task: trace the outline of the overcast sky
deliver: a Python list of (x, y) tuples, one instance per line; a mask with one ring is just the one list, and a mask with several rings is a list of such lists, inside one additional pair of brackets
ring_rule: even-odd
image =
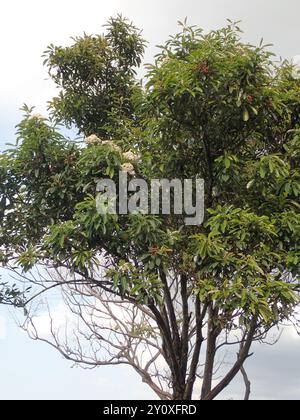
[[(187, 17), (191, 24), (196, 24), (207, 30), (217, 28), (226, 24), (226, 19), (241, 20), (245, 40), (257, 44), (263, 36), (266, 43), (274, 43), (273, 51), (278, 55), (289, 59), (300, 53), (300, 30), (299, 26), (300, 0), (181, 0), (90, 0), (80, 1), (54, 0), (50, 2), (38, 0), (10, 0), (1, 2), (0, 27), (1, 56), (0, 79), (0, 146), (3, 150), (5, 143), (14, 141), (14, 127), (20, 119), (19, 107), (24, 103), (36, 106), (38, 112), (46, 113), (46, 103), (56, 92), (48, 78), (46, 70), (42, 65), (41, 55), (49, 43), (64, 45), (70, 42), (70, 36), (86, 33), (102, 33), (101, 27), (109, 17), (121, 13), (129, 18), (144, 31), (144, 37), (150, 42), (144, 62), (150, 62), (156, 50), (155, 45), (163, 43), (169, 35), (177, 31), (177, 20)], [(47, 345), (31, 341), (17, 327), (7, 308), (0, 307), (0, 399), (119, 399), (152, 398), (153, 394), (126, 368), (101, 368), (91, 371), (70, 368), (70, 363), (64, 360)], [(300, 399), (300, 340), (293, 331), (287, 330), (276, 347), (255, 346), (255, 357), (248, 361), (249, 374), (252, 381), (253, 398), (262, 399)], [(224, 398), (241, 398), (240, 383), (238, 378), (223, 394)]]

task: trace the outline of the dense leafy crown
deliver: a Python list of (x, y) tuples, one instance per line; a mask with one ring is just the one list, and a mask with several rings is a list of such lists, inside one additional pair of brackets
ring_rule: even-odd
[(66, 48), (56, 47), (51, 44), (45, 54), (44, 63), (49, 67), (49, 74), (60, 89), (59, 97), (54, 98), (50, 105), (54, 115), (69, 126), (75, 125), (81, 133), (88, 135), (94, 133), (99, 134), (103, 137), (110, 137), (110, 131), (107, 125), (113, 121), (113, 116), (134, 118), (134, 108), (132, 100), (136, 87), (135, 74), (135, 68), (141, 64), (141, 58), (143, 54), (145, 43), (137, 29), (125, 20), (120, 17), (116, 19), (111, 19), (107, 25), (107, 33), (103, 35), (91, 36), (86, 35), (74, 38), (74, 44)]
[[(189, 290), (203, 302), (211, 302), (216, 310), (214, 322), (220, 329), (233, 330), (249, 323), (254, 315), (258, 321), (258, 328), (267, 328), (290, 317), (298, 302), (300, 247), (299, 243), (300, 227), (300, 82), (292, 77), (292, 67), (286, 62), (275, 64), (265, 46), (254, 46), (242, 43), (237, 25), (231, 23), (223, 29), (205, 34), (200, 29), (183, 26), (182, 31), (163, 45), (154, 65), (149, 65), (144, 85), (135, 81), (135, 68), (140, 65), (145, 44), (137, 29), (119, 17), (109, 23), (106, 35), (75, 38), (73, 45), (65, 48), (50, 46), (45, 56), (51, 77), (61, 89), (60, 95), (49, 104), (53, 119), (48, 120), (32, 114), (32, 109), (26, 108), (24, 118), (18, 127), (18, 145), (0, 155), (0, 185), (1, 205), (0, 252), (3, 265), (16, 264), (26, 270), (40, 264), (66, 267), (88, 278), (105, 262), (105, 287), (124, 297), (135, 299), (144, 305), (161, 304), (163, 275), (185, 275)], [(96, 210), (96, 180), (107, 176), (117, 181), (118, 172), (124, 163), (132, 163), (131, 177), (138, 176), (148, 180), (152, 178), (205, 178), (206, 219), (202, 226), (185, 227), (181, 216), (122, 215), (99, 215)], [(68, 141), (59, 133), (56, 120), (77, 127), (80, 133), (93, 138), (87, 144)], [(128, 160), (128, 151), (141, 158)]]

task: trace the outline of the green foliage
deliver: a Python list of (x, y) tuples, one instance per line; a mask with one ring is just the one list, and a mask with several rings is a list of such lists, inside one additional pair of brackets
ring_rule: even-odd
[[(0, 157), (0, 191), (2, 223), (0, 229), (1, 262), (5, 265), (17, 255), (17, 264), (27, 271), (40, 262), (66, 267), (89, 278), (99, 267), (99, 257), (105, 258), (107, 270), (104, 274), (108, 286), (119, 296), (137, 299), (138, 303), (160, 305), (164, 298), (162, 280), (163, 275), (187, 275), (189, 288), (204, 302), (209, 302), (219, 308), (216, 323), (227, 329), (234, 329), (246, 324), (253, 315), (257, 316), (260, 327), (265, 328), (289, 318), (298, 303), (300, 247), (300, 172), (300, 88), (299, 81), (292, 78), (290, 65), (284, 62), (276, 65), (271, 61), (273, 55), (262, 45), (256, 47), (242, 42), (237, 26), (231, 22), (226, 28), (205, 34), (202, 30), (182, 25), (182, 32), (166, 41), (154, 64), (148, 66), (147, 82), (145, 88), (136, 80), (135, 69), (140, 65), (145, 44), (138, 30), (122, 17), (109, 21), (105, 35), (78, 37), (70, 47), (49, 46), (45, 60), (52, 78), (62, 91), (50, 104), (53, 119), (35, 118), (31, 109), (25, 108), (25, 116), (18, 127), (18, 142), (15, 147), (2, 153)], [(99, 215), (96, 210), (96, 182), (105, 176), (115, 180), (125, 159), (123, 154), (130, 149), (141, 155), (140, 161), (134, 163), (136, 172), (147, 181), (159, 177), (170, 178), (203, 177), (206, 185), (205, 197), (207, 209), (203, 226), (186, 227), (178, 216), (116, 215)], [(56, 121), (70, 126), (74, 124), (80, 133), (99, 136), (99, 143), (84, 145), (65, 140), (59, 131)]]
[(145, 43), (137, 29), (125, 19), (120, 16), (108, 22), (106, 35), (85, 35), (73, 39), (73, 44), (68, 47), (58, 47), (51, 44), (44, 54), (45, 58), (44, 63), (48, 66), (49, 74), (59, 88), (61, 89), (59, 95), (50, 102), (50, 109), (55, 117), (63, 121), (69, 126), (75, 125), (81, 133), (88, 135), (94, 133), (109, 139), (112, 131), (106, 126), (112, 124), (116, 115), (120, 117), (134, 118), (134, 110), (132, 100), (135, 91), (138, 87), (134, 78), (135, 70), (141, 63), (141, 58), (143, 54)]
[(0, 304), (11, 305), (17, 307), (23, 307), (26, 301), (25, 297), (28, 292), (30, 291), (30, 287), (25, 290), (22, 293), (19, 289), (16, 285), (16, 284), (11, 285), (7, 283), (0, 282)]

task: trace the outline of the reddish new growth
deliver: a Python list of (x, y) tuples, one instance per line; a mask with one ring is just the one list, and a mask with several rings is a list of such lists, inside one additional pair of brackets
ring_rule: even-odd
[(200, 72), (206, 75), (209, 74), (210, 70), (208, 63), (205, 61), (206, 62), (202, 62), (196, 65), (195, 70), (195, 71)]
[(160, 248), (156, 245), (155, 245), (151, 247), (150, 246), (150, 251), (151, 255), (156, 255), (158, 253), (159, 249)]
[(254, 103), (253, 102), (253, 96), (252, 95), (248, 95), (247, 98), (247, 102), (250, 104)]

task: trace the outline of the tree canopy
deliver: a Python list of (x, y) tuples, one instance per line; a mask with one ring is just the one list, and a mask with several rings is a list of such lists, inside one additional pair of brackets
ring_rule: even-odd
[[(147, 73), (142, 83), (136, 76), (137, 67), (141, 64), (145, 45), (139, 30), (121, 16), (109, 21), (105, 35), (86, 35), (74, 38), (71, 47), (50, 46), (45, 53), (45, 63), (60, 92), (49, 104), (50, 118), (45, 118), (33, 113), (33, 108), (24, 107), (24, 118), (18, 126), (17, 145), (0, 154), (0, 196), (1, 200), (0, 259), (4, 267), (29, 273), (39, 268), (54, 274), (45, 282), (41, 276), (40, 286), (46, 289), (50, 285), (62, 286), (71, 301), (75, 295), (87, 301), (79, 303), (77, 315), (83, 319), (87, 303), (96, 310), (103, 304), (113, 320), (105, 327), (92, 315), (84, 327), (90, 329), (92, 340), (99, 343), (99, 352), (94, 352), (94, 359), (65, 344), (54, 343), (66, 357), (79, 363), (100, 364), (130, 364), (161, 399), (192, 399), (196, 381), (201, 383), (201, 399), (214, 399), (238, 373), (249, 356), (252, 342), (264, 339), (271, 328), (296, 319), (299, 301), (300, 221), (300, 80), (293, 77), (293, 67), (286, 61), (277, 63), (265, 45), (253, 46), (241, 41), (239, 28), (232, 22), (222, 29), (206, 33), (181, 22), (181, 32), (167, 40), (151, 65), (147, 65)], [(98, 179), (109, 178), (118, 183), (119, 170), (128, 172), (129, 179), (203, 178), (205, 182), (205, 222), (200, 226), (185, 226), (184, 215), (98, 214), (96, 207)], [(236, 342), (239, 354), (219, 380), (213, 381), (219, 352)], [(77, 128), (80, 137), (72, 142), (61, 134), (60, 124)], [(127, 313), (131, 310), (130, 327), (122, 325), (122, 316), (113, 312), (117, 304)], [(140, 360), (145, 346), (148, 358)], [(99, 302), (93, 306), (89, 299)]]

